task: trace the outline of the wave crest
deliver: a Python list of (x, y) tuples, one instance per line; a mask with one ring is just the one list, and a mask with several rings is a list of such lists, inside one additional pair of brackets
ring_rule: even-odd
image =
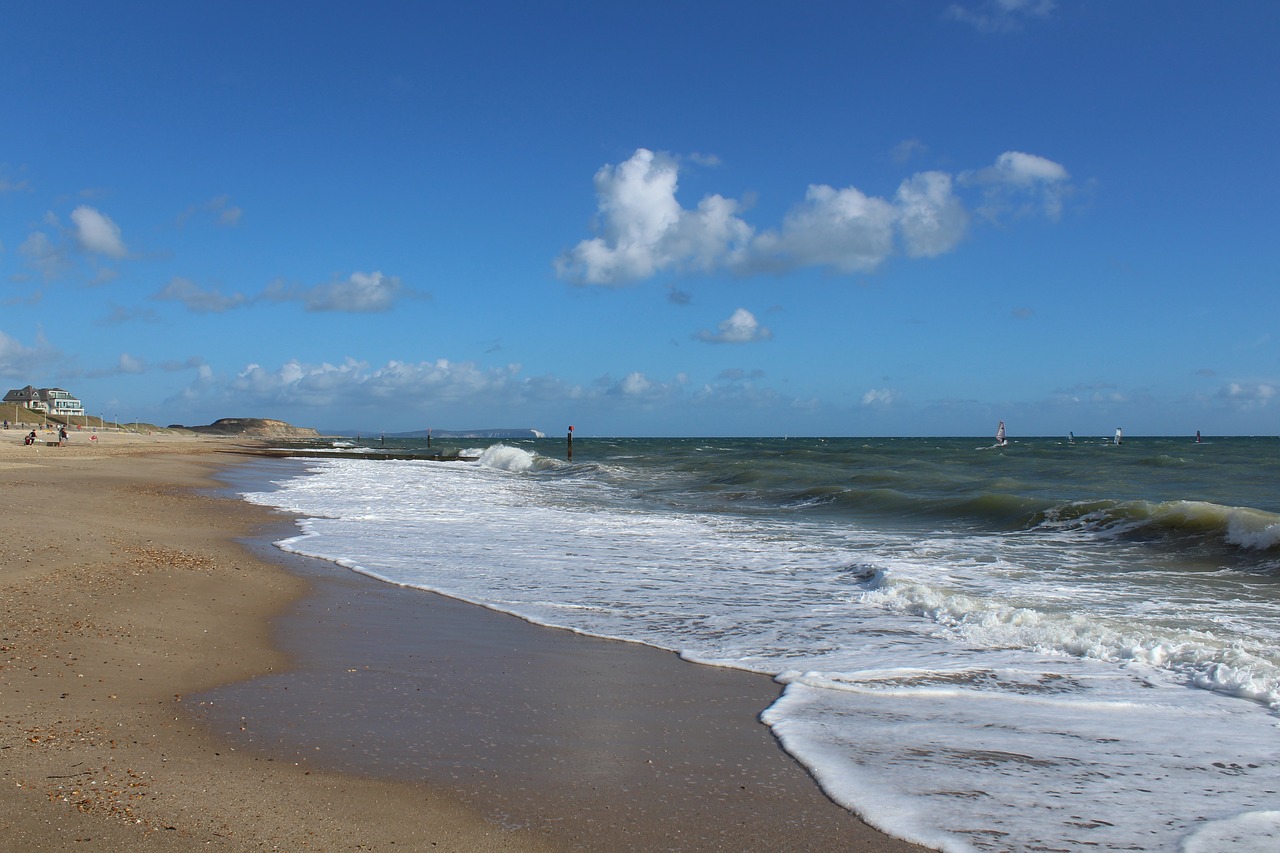
[(1166, 539), (1208, 541), (1254, 552), (1280, 550), (1280, 515), (1248, 507), (1234, 507), (1199, 501), (1178, 500), (1165, 502), (1134, 501), (1120, 502), (1105, 501), (1062, 504), (1045, 511), (1038, 526), (1051, 529), (1078, 530), (1091, 533), (1118, 536), (1154, 536)]

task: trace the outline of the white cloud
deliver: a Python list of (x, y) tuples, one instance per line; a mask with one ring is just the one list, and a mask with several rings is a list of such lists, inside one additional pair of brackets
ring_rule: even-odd
[(617, 386), (617, 390), (621, 393), (630, 396), (642, 396), (651, 394), (656, 385), (643, 374), (638, 372), (633, 372), (623, 379)]
[(737, 308), (729, 318), (718, 324), (718, 332), (703, 330), (695, 334), (696, 339), (711, 343), (747, 343), (772, 339), (772, 332), (766, 327), (761, 326), (754, 315), (745, 308)]
[(653, 379), (639, 371), (630, 373), (617, 382), (608, 377), (603, 377), (596, 382), (596, 393), (579, 394), (579, 399), (601, 398), (608, 399), (622, 399), (645, 404), (661, 401), (670, 401), (679, 397), (687, 381), (685, 374), (678, 374), (668, 382)]
[(84, 250), (114, 258), (125, 258), (129, 253), (122, 240), (120, 228), (108, 217), (93, 208), (83, 205), (73, 210), (70, 216), (75, 226), (74, 236), (79, 244)]
[(144, 359), (132, 355), (128, 353), (121, 353), (117, 364), (117, 368), (120, 373), (138, 374), (144, 372), (146, 368), (146, 363)]
[(870, 389), (862, 396), (861, 401), (864, 406), (887, 406), (896, 402), (899, 397), (898, 392), (890, 389)]
[(1252, 409), (1268, 406), (1280, 393), (1280, 386), (1267, 382), (1231, 382), (1221, 388), (1218, 393), (1219, 397), (1241, 408)]
[(1020, 215), (1041, 212), (1054, 221), (1060, 216), (1065, 198), (1071, 191), (1070, 176), (1065, 167), (1044, 157), (1010, 150), (1000, 155), (992, 166), (959, 174), (957, 181), (964, 185), (981, 187), (984, 191), (984, 201), (978, 212), (993, 219), (1010, 212)]
[(390, 310), (402, 288), (400, 278), (393, 276), (384, 276), (379, 270), (372, 273), (353, 272), (346, 281), (338, 281), (319, 285), (312, 289), (305, 302), (308, 311), (378, 312)]
[(304, 405), (318, 407), (376, 405), (385, 406), (388, 400), (403, 401), (410, 390), (414, 399), (430, 399), (433, 405), (460, 400), (470, 400), (483, 397), (510, 397), (520, 367), (517, 363), (485, 370), (471, 362), (455, 363), (443, 359), (432, 362), (411, 363), (392, 361), (382, 368), (370, 370), (367, 363), (348, 358), (340, 364), (322, 363), (314, 366), (293, 359), (275, 370), (268, 370), (257, 364), (249, 364), (228, 385), (229, 396), (263, 403)]
[(581, 241), (575, 248), (556, 259), (556, 269), (563, 278), (580, 283), (612, 286), (648, 278), (660, 272), (692, 268), (710, 271), (751, 237), (751, 228), (736, 215), (737, 203), (717, 195), (706, 196), (694, 211), (682, 208), (676, 198), (678, 166), (671, 156), (641, 148), (629, 159), (615, 167), (603, 166), (594, 177), (602, 236)]
[(1027, 186), (1037, 182), (1051, 182), (1064, 181), (1070, 177), (1067, 170), (1059, 164), (1040, 156), (1013, 151), (1000, 154), (991, 170), (1000, 175), (1002, 182)]
[(750, 259), (740, 269), (747, 271), (782, 271), (811, 266), (829, 267), (840, 273), (869, 272), (878, 267), (893, 251), (894, 226), (898, 211), (885, 199), (870, 197), (853, 187), (838, 190), (826, 185), (812, 185), (807, 190), (805, 200), (787, 214), (780, 230), (762, 233), (752, 243)]
[[(783, 409), (814, 408), (815, 402), (794, 399), (757, 384), (763, 373), (736, 371), (711, 382), (691, 384), (691, 377), (679, 372), (664, 378), (636, 370), (580, 384), (551, 375), (523, 377), (519, 363), (494, 366), (444, 360), (413, 362), (390, 361), (379, 368), (350, 358), (340, 362), (310, 363), (292, 359), (275, 367), (256, 362), (231, 375), (219, 373), (198, 359), (180, 367), (196, 367), (198, 372), (186, 388), (166, 401), (172, 412), (183, 411), (197, 420), (224, 416), (228, 412), (254, 411), (307, 426), (398, 429), (420, 426), (533, 426), (541, 429), (559, 422), (594, 424), (583, 429), (599, 432), (603, 428), (631, 430), (661, 429), (674, 405), (691, 426), (731, 413), (742, 416), (743, 429), (765, 429)], [(343, 422), (313, 423), (316, 417), (332, 418), (337, 411)]]
[(377, 271), (370, 273), (354, 272), (345, 280), (338, 280), (309, 287), (291, 286), (279, 281), (268, 286), (260, 297), (273, 301), (301, 301), (308, 311), (318, 312), (333, 311), (356, 313), (376, 313), (390, 310), (405, 289), (400, 279)]
[(899, 187), (895, 196), (900, 234), (908, 255), (914, 257), (931, 257), (951, 251), (963, 238), (968, 228), (969, 216), (962, 203), (952, 192), (952, 176), (942, 172), (932, 171), (917, 174), (903, 182)]
[(241, 293), (223, 294), (217, 287), (205, 288), (183, 277), (176, 277), (151, 298), (180, 302), (195, 313), (219, 313), (262, 301), (281, 302), (297, 301), (303, 304), (306, 310), (315, 312), (336, 311), (355, 313), (371, 313), (389, 311), (401, 295), (409, 292), (398, 277), (384, 275), (380, 272), (367, 273), (355, 272), (347, 278), (310, 287), (291, 285), (279, 280), (270, 284), (256, 297)]
[(221, 313), (250, 303), (249, 297), (239, 293), (224, 295), (216, 288), (206, 289), (187, 279), (175, 276), (164, 288), (151, 298), (158, 300), (180, 302), (194, 313)]
[(691, 210), (677, 201), (678, 162), (671, 156), (639, 148), (631, 158), (616, 166), (605, 165), (595, 176), (598, 236), (583, 241), (554, 261), (558, 275), (577, 284), (619, 286), (669, 272), (728, 270), (741, 275), (782, 272), (815, 266), (845, 275), (872, 272), (899, 251), (909, 257), (932, 257), (954, 250), (967, 234), (971, 216), (955, 187), (975, 187), (982, 195), (981, 213), (994, 220), (1010, 209), (1019, 213), (1040, 211), (1055, 219), (1070, 188), (1069, 175), (1061, 165), (1037, 155), (1006, 151), (992, 166), (954, 176), (940, 171), (918, 172), (902, 181), (892, 199), (870, 196), (856, 188), (811, 184), (803, 200), (786, 213), (780, 226), (759, 231), (741, 217), (742, 204), (717, 194), (707, 195)]

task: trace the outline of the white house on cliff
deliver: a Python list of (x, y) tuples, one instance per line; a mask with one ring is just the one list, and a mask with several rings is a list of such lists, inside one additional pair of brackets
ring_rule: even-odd
[(58, 416), (84, 416), (85, 412), (82, 402), (63, 389), (53, 388), (37, 389), (29, 385), (24, 388), (10, 391), (3, 398), (4, 403), (15, 403), (30, 409)]

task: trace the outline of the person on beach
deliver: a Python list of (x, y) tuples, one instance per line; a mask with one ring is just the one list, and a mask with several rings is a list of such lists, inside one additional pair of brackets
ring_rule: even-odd
[(59, 430), (59, 446), (65, 446), (67, 442), (68, 436), (65, 426), (61, 426)]
[(37, 436), (36, 431), (32, 430), (24, 439), (24, 445), (31, 445), (35, 444)]

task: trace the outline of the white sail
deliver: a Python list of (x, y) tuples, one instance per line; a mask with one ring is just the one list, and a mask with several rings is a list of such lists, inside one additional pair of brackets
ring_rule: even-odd
[(1119, 446), (1122, 442), (1122, 428), (1117, 428), (1114, 439), (1114, 444)]
[(1003, 421), (999, 421), (998, 427), (995, 438), (996, 444), (1006, 444), (1006, 438), (1005, 425)]

